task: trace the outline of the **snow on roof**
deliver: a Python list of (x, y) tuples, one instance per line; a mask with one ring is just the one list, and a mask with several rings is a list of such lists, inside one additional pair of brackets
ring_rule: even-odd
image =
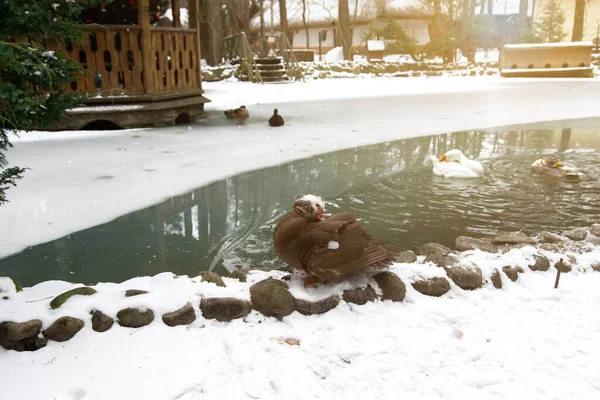
[(382, 40), (368, 40), (367, 43), (367, 47), (368, 51), (381, 51), (385, 50), (385, 42)]
[[(385, 8), (393, 15), (398, 16), (411, 16), (416, 17), (433, 16), (432, 8), (420, 0), (348, 0), (350, 16), (351, 20), (356, 15), (357, 21), (366, 21), (373, 20), (381, 13), (380, 11)], [(338, 19), (338, 4), (339, 0), (306, 0), (307, 10), (307, 24), (312, 25), (317, 24), (330, 23)], [(288, 26), (293, 27), (299, 27), (303, 26), (303, 11), (302, 0), (287, 0), (287, 12)], [(275, 27), (279, 26), (279, 4), (278, 0), (264, 0), (264, 14), (265, 28), (270, 29), (272, 25)], [(260, 28), (260, 16), (258, 15), (251, 20), (251, 28), (256, 29)], [(355, 3), (357, 6), (355, 15)]]
[(516, 49), (537, 48), (545, 48), (568, 47), (587, 47), (591, 48), (595, 45), (591, 42), (561, 42), (557, 43), (546, 43), (524, 44), (510, 44), (504, 45), (504, 49)]

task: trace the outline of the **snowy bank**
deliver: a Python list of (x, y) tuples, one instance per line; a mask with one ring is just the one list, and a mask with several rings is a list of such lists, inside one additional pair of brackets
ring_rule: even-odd
[[(104, 132), (31, 132), (14, 139), (15, 147), (6, 154), (11, 164), (31, 168), (17, 186), (7, 192), (10, 202), (0, 208), (0, 226), (9, 227), (0, 231), (0, 257), (15, 253), (29, 246), (52, 240), (111, 220), (132, 211), (147, 207), (214, 181), (246, 171), (267, 167), (332, 151), (432, 134), (544, 121), (599, 116), (597, 101), (600, 91), (600, 81), (595, 79), (501, 79), (493, 77), (470, 78), (422, 78), (396, 79), (324, 80), (288, 84), (267, 85), (219, 82), (205, 85), (206, 96), (213, 101), (207, 105), (208, 119), (189, 126)], [(226, 122), (221, 110), (242, 105), (249, 107), (251, 119), (244, 126)], [(271, 128), (266, 124), (275, 106), (279, 109), (287, 124), (281, 128)]]
[[(600, 365), (600, 349), (594, 344), (598, 332), (595, 314), (600, 302), (596, 289), (600, 283), (600, 248), (596, 244), (600, 227), (596, 225), (580, 240), (573, 231), (567, 234), (574, 237), (540, 235), (539, 242), (561, 240), (561, 254), (514, 242), (530, 240), (517, 234), (497, 236), (497, 246), (512, 240), (512, 245), (494, 253), (475, 250), (454, 253), (461, 262), (440, 269), (431, 259), (453, 256), (434, 244), (424, 246), (417, 262), (396, 263), (388, 270), (406, 284), (396, 284), (403, 294), (390, 300), (390, 282), (366, 276), (305, 290), (298, 275), (279, 271), (252, 271), (234, 278), (207, 275), (193, 278), (164, 273), (151, 277), (136, 278), (119, 284), (102, 283), (91, 288), (95, 293), (80, 294), (57, 301), (56, 296), (81, 285), (56, 281), (45, 282), (17, 292), (11, 280), (0, 280), (3, 296), (0, 321), (29, 322), (29, 330), (55, 338), (46, 342), (38, 336), (39, 351), (22, 353), (0, 349), (1, 384), (6, 398), (65, 399), (146, 398), (169, 399), (264, 398), (395, 398), (404, 395), (412, 399), (509, 398), (552, 399), (592, 399), (600, 396), (600, 380), (595, 373)], [(278, 286), (284, 306), (268, 311), (252, 291), (260, 284)], [(461, 290), (461, 281), (451, 270), (466, 267), (480, 271), (480, 289)], [(324, 314), (302, 315), (297, 302), (326, 303), (329, 308)], [(562, 276), (558, 290), (553, 288), (557, 269), (550, 267), (561, 258), (568, 259), (572, 269)], [(107, 328), (93, 320), (92, 311), (100, 310), (105, 318), (119, 320)], [(444, 281), (448, 288), (442, 293), (426, 292), (423, 288)], [(24, 333), (0, 323), (0, 340), (6, 340), (6, 333)], [(207, 305), (208, 299), (230, 299), (220, 307)], [(214, 313), (215, 308), (234, 317), (219, 320)], [(250, 301), (260, 312), (242, 306)], [(132, 310), (143, 316), (132, 320)], [(286, 297), (295, 304), (285, 308)], [(538, 267), (546, 262), (548, 267), (545, 271)]]

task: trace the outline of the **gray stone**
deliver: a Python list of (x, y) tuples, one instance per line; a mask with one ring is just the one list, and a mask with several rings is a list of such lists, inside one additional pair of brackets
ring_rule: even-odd
[(541, 243), (552, 243), (554, 244), (559, 243), (563, 243), (564, 240), (558, 235), (550, 232), (544, 231), (545, 232), (541, 232), (538, 236), (538, 241)]
[(537, 242), (533, 239), (521, 232), (499, 232), (496, 237), (492, 239), (492, 243), (498, 245), (509, 244), (507, 245), (522, 244), (534, 244)]
[(43, 335), (46, 339), (51, 340), (58, 342), (63, 342), (69, 340), (78, 332), (83, 328), (84, 322), (80, 319), (67, 316), (60, 318), (53, 323), (50, 327), (42, 332)]
[[(561, 273), (568, 273), (572, 271), (572, 265), (569, 261), (563, 260), (562, 263)], [(557, 270), (558, 270), (560, 265), (560, 261), (559, 261), (554, 264), (554, 268)]]
[(11, 322), (4, 322), (0, 324), (0, 342), (5, 341), (9, 341), (14, 342), (22, 340), (28, 338), (37, 336), (41, 330), (42, 324), (41, 320), (35, 319), (28, 321), (19, 323)]
[(137, 328), (145, 326), (150, 324), (154, 319), (154, 312), (150, 309), (146, 309), (144, 312), (136, 308), (128, 308), (121, 310), (117, 313), (117, 317), (119, 325), (126, 327)]
[(96, 332), (104, 332), (108, 330), (113, 326), (114, 322), (113, 318), (110, 317), (98, 310), (94, 310), (91, 312), (92, 316), (92, 329)]
[(59, 308), (63, 304), (71, 297), (77, 295), (87, 296), (95, 294), (96, 290), (92, 288), (88, 287), (80, 287), (68, 291), (61, 294), (55, 297), (50, 303), (51, 308), (54, 309)]
[(377, 299), (377, 295), (374, 289), (369, 285), (365, 288), (358, 288), (346, 290), (343, 293), (343, 299), (348, 303), (363, 305), (370, 301), (373, 301)]
[(429, 296), (439, 297), (448, 292), (451, 288), (451, 287), (447, 279), (442, 277), (436, 277), (417, 281), (412, 283), (413, 288), (420, 293)]
[(322, 314), (327, 312), (334, 308), (338, 305), (340, 301), (340, 297), (336, 295), (331, 296), (326, 298), (315, 302), (313, 302), (302, 300), (295, 300), (295, 310), (304, 315)]
[(131, 297), (146, 294), (149, 292), (145, 290), (133, 289), (127, 289), (125, 293), (125, 297)]
[(406, 293), (406, 287), (403, 281), (395, 274), (388, 271), (377, 274), (373, 278), (377, 283), (383, 293), (382, 300), (390, 300), (394, 302), (401, 302), (404, 300)]
[(539, 248), (547, 251), (554, 252), (559, 252), (561, 249), (560, 245), (556, 244), (546, 243), (539, 245)]
[(23, 289), (21, 284), (17, 281), (15, 279), (11, 278), (12, 281), (15, 287), (16, 292), (20, 292)]
[(455, 245), (457, 250), (462, 251), (473, 250), (478, 249), (485, 252), (495, 253), (498, 251), (498, 247), (484, 240), (465, 236), (460, 236), (455, 239)]
[(600, 224), (593, 224), (590, 228), (590, 232), (597, 237), (600, 237)]
[(216, 285), (221, 287), (225, 287), (225, 284), (219, 274), (215, 272), (211, 271), (203, 271), (198, 274), (201, 278), (202, 282), (207, 282), (216, 284)]
[(472, 290), (477, 289), (483, 286), (483, 276), (480, 268), (475, 266), (456, 265), (454, 266), (444, 268), (448, 276), (456, 285), (462, 289), (467, 290)]
[(196, 315), (192, 305), (188, 303), (181, 308), (173, 312), (164, 314), (162, 317), (163, 322), (167, 325), (172, 327), (182, 325), (188, 325), (196, 320)]
[(596, 263), (591, 265), (592, 269), (597, 272), (600, 272), (600, 263)]
[(564, 231), (564, 236), (565, 236), (574, 241), (581, 241), (585, 239), (587, 235), (587, 231), (584, 229), (576, 229), (565, 232)]
[(237, 279), (241, 282), (246, 282), (249, 271), (247, 268), (241, 268), (235, 270), (229, 274), (229, 277), (232, 278)]
[(399, 253), (397, 257), (395, 259), (396, 262), (401, 263), (413, 263), (417, 261), (417, 256), (414, 252), (410, 250), (406, 250)]
[(235, 319), (242, 318), (248, 315), (252, 308), (251, 304), (248, 302), (243, 300), (232, 298), (203, 298), (200, 303), (200, 307), (203, 317), (207, 319), (215, 319), (221, 322), (227, 322)]
[(442, 255), (444, 254), (433, 254), (426, 257), (425, 262), (431, 262), (440, 267), (444, 268), (452, 266), (460, 263), (460, 258), (454, 255), (450, 254)]
[(495, 289), (502, 289), (502, 280), (501, 275), (498, 269), (495, 269), (490, 278)]
[(518, 278), (519, 271), (520, 273), (523, 270), (519, 267), (504, 266), (502, 269), (505, 274), (511, 281), (515, 282)]
[(273, 316), (280, 320), (294, 311), (295, 307), (295, 300), (289, 291), (287, 285), (282, 281), (271, 278), (257, 282), (250, 287), (250, 291), (252, 307), (256, 310), (267, 316)]
[(534, 264), (530, 265), (529, 266), (530, 269), (534, 271), (548, 271), (550, 267), (550, 262), (547, 257), (546, 257), (542, 255), (534, 255)]
[(418, 254), (428, 256), (435, 255), (446, 255), (452, 253), (451, 249), (447, 247), (437, 243), (427, 243), (418, 248)]

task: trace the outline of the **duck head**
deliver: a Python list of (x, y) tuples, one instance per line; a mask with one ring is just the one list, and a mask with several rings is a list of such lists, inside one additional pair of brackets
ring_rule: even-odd
[(274, 115), (278, 115), (278, 109), (274, 109)]
[(319, 196), (309, 194), (301, 196), (298, 196), (295, 201), (293, 207), (303, 218), (308, 219), (316, 220), (320, 221), (325, 219), (324, 212), (324, 208), (325, 208), (323, 199)]
[(543, 159), (539, 159), (535, 161), (531, 166), (538, 167), (560, 168), (564, 167), (563, 163), (554, 158), (547, 158)]
[(443, 154), (441, 158), (437, 161), (440, 162), (455, 162), (453, 161), (461, 162), (466, 159), (466, 157), (460, 150), (456, 149), (452, 149)]

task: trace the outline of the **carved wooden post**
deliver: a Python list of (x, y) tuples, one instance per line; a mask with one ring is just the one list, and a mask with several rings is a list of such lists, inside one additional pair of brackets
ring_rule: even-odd
[(150, 28), (149, 7), (149, 0), (138, 0), (138, 23), (141, 27), (141, 42), (143, 66), (144, 89), (146, 94), (151, 94), (155, 92), (154, 84), (151, 73), (153, 64), (152, 59), (151, 36)]
[(174, 27), (178, 28), (182, 26), (180, 19), (180, 1), (178, 0), (171, 0), (172, 5), (173, 25)]
[(201, 83), (202, 79), (201, 70), (201, 60), (200, 39), (199, 32), (200, 34), (199, 17), (198, 13), (199, 7), (198, 0), (188, 0), (189, 28), (195, 29), (194, 42), (194, 48), (196, 51), (196, 55), (195, 66), (197, 66), (196, 70), (198, 86), (201, 90)]

